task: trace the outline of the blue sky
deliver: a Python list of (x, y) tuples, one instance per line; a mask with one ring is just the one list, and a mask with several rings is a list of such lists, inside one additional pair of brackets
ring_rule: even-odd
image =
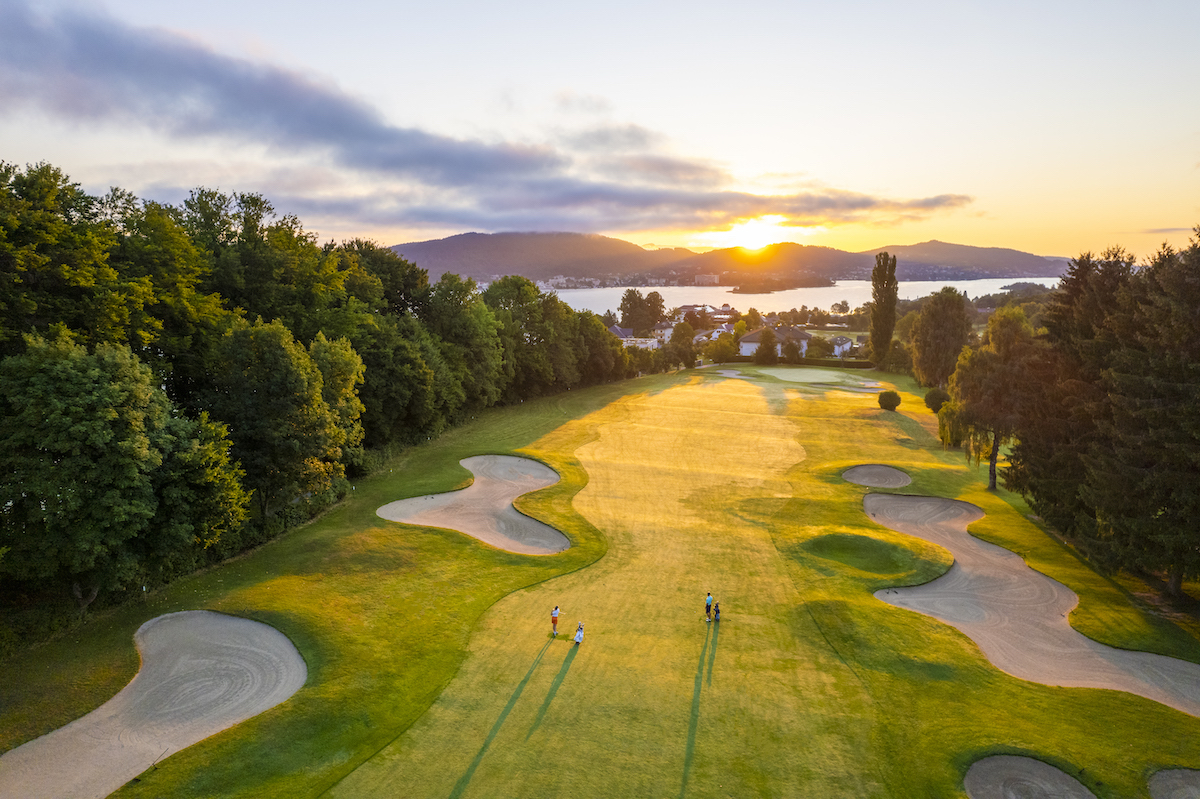
[(1164, 241), (1182, 246), (1200, 217), (1200, 66), (1191, 37), (1200, 26), (1200, 4), (1192, 2), (888, 3), (557, 3), (259, 2), (153, 3), (136, 0), (70, 3), (0, 0), (0, 159), (21, 164), (50, 160), (96, 194), (116, 184), (144, 197), (178, 203), (195, 186), (262, 193), (325, 239), (362, 235), (388, 244), (470, 231), (559, 230), (602, 233), (645, 244), (705, 247), (790, 240), (856, 250), (931, 239), (1065, 256), (1118, 244), (1146, 255)]

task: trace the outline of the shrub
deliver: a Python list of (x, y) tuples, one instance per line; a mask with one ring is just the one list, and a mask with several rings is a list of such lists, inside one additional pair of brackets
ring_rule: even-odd
[(934, 387), (927, 392), (924, 399), (925, 405), (935, 414), (939, 412), (941, 408), (950, 398), (948, 392), (938, 387)]
[(899, 406), (901, 399), (898, 393), (891, 390), (880, 392), (878, 399), (880, 407), (889, 411), (894, 411)]

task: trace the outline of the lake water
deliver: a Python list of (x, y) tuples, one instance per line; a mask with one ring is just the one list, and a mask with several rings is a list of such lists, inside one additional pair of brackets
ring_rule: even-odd
[[(754, 308), (762, 313), (786, 311), (803, 306), (827, 310), (835, 303), (845, 300), (854, 309), (871, 300), (872, 286), (869, 280), (846, 280), (829, 287), (800, 288), (766, 294), (751, 294), (733, 293), (728, 286), (685, 286), (635, 287), (644, 295), (655, 290), (662, 296), (667, 309), (692, 304), (707, 304), (718, 308), (727, 303), (742, 313)], [(953, 281), (899, 281), (898, 299), (918, 299), (929, 295), (948, 285), (965, 292), (971, 298), (1000, 292), (1004, 286), (1019, 282), (1039, 283), (1053, 288), (1059, 279), (1050, 277), (1014, 277)], [(628, 287), (607, 287), (587, 289), (556, 289), (557, 296), (575, 310), (588, 310), (598, 314), (611, 310), (618, 313), (621, 299)]]

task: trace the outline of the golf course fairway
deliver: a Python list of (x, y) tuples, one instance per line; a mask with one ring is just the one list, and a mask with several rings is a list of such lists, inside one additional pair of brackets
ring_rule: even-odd
[[(891, 375), (820, 369), (819, 379), (741, 366), (735, 375), (705, 369), (600, 387), (488, 413), (412, 451), (363, 482), (338, 509), (239, 560), (171, 586), (141, 606), (95, 621), (76, 635), (13, 660), (17, 689), (0, 685), (0, 728), (6, 749), (53, 724), (45, 694), (65, 685), (75, 716), (101, 703), (133, 675), (120, 641), (147, 618), (181, 609), (204, 608), (265, 621), (291, 638), (308, 665), (308, 681), (294, 697), (265, 713), (170, 757), (118, 792), (117, 796), (550, 797), (967, 797), (964, 780), (973, 763), (995, 756), (1025, 757), (1054, 767), (1098, 797), (1150, 797), (1150, 780), (1165, 769), (1200, 769), (1200, 719), (1139, 696), (1113, 690), (1055, 687), (1018, 679), (993, 666), (970, 639), (949, 625), (875, 598), (879, 589), (926, 584), (951, 568), (948, 550), (879, 525), (862, 509), (868, 493), (923, 495), (970, 502), (983, 513), (970, 532), (1009, 549), (1080, 596), (1071, 625), (1101, 643), (1200, 662), (1200, 645), (1188, 624), (1157, 616), (1036, 526), (1018, 495), (990, 491), (959, 451), (945, 451), (914, 384)], [(461, 489), (471, 477), (458, 461), (485, 453), (541, 460), (562, 482), (516, 499), (517, 509), (564, 532), (572, 546), (555, 555), (509, 553), (453, 530), (386, 522), (375, 511), (393, 501)], [(891, 466), (911, 478), (911, 485), (869, 487), (842, 478), (864, 463)], [(899, 412), (882, 411), (868, 383), (901, 392)], [(721, 622), (704, 621), (705, 593), (721, 604)], [(561, 607), (558, 638), (550, 636), (550, 609)], [(581, 620), (587, 632), (579, 647), (570, 638)]]

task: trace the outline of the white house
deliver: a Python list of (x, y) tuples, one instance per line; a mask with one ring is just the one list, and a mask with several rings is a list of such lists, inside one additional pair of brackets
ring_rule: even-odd
[[(789, 340), (797, 342), (802, 358), (806, 353), (808, 342), (813, 336), (807, 331), (796, 327), (782, 326), (773, 330), (776, 340), (776, 354), (781, 356), (783, 344)], [(739, 355), (753, 356), (761, 341), (764, 327), (750, 332), (743, 336), (739, 342)]]
[(843, 335), (837, 335), (830, 340), (833, 347), (833, 353), (835, 357), (841, 357), (848, 353), (852, 345), (852, 340)]

